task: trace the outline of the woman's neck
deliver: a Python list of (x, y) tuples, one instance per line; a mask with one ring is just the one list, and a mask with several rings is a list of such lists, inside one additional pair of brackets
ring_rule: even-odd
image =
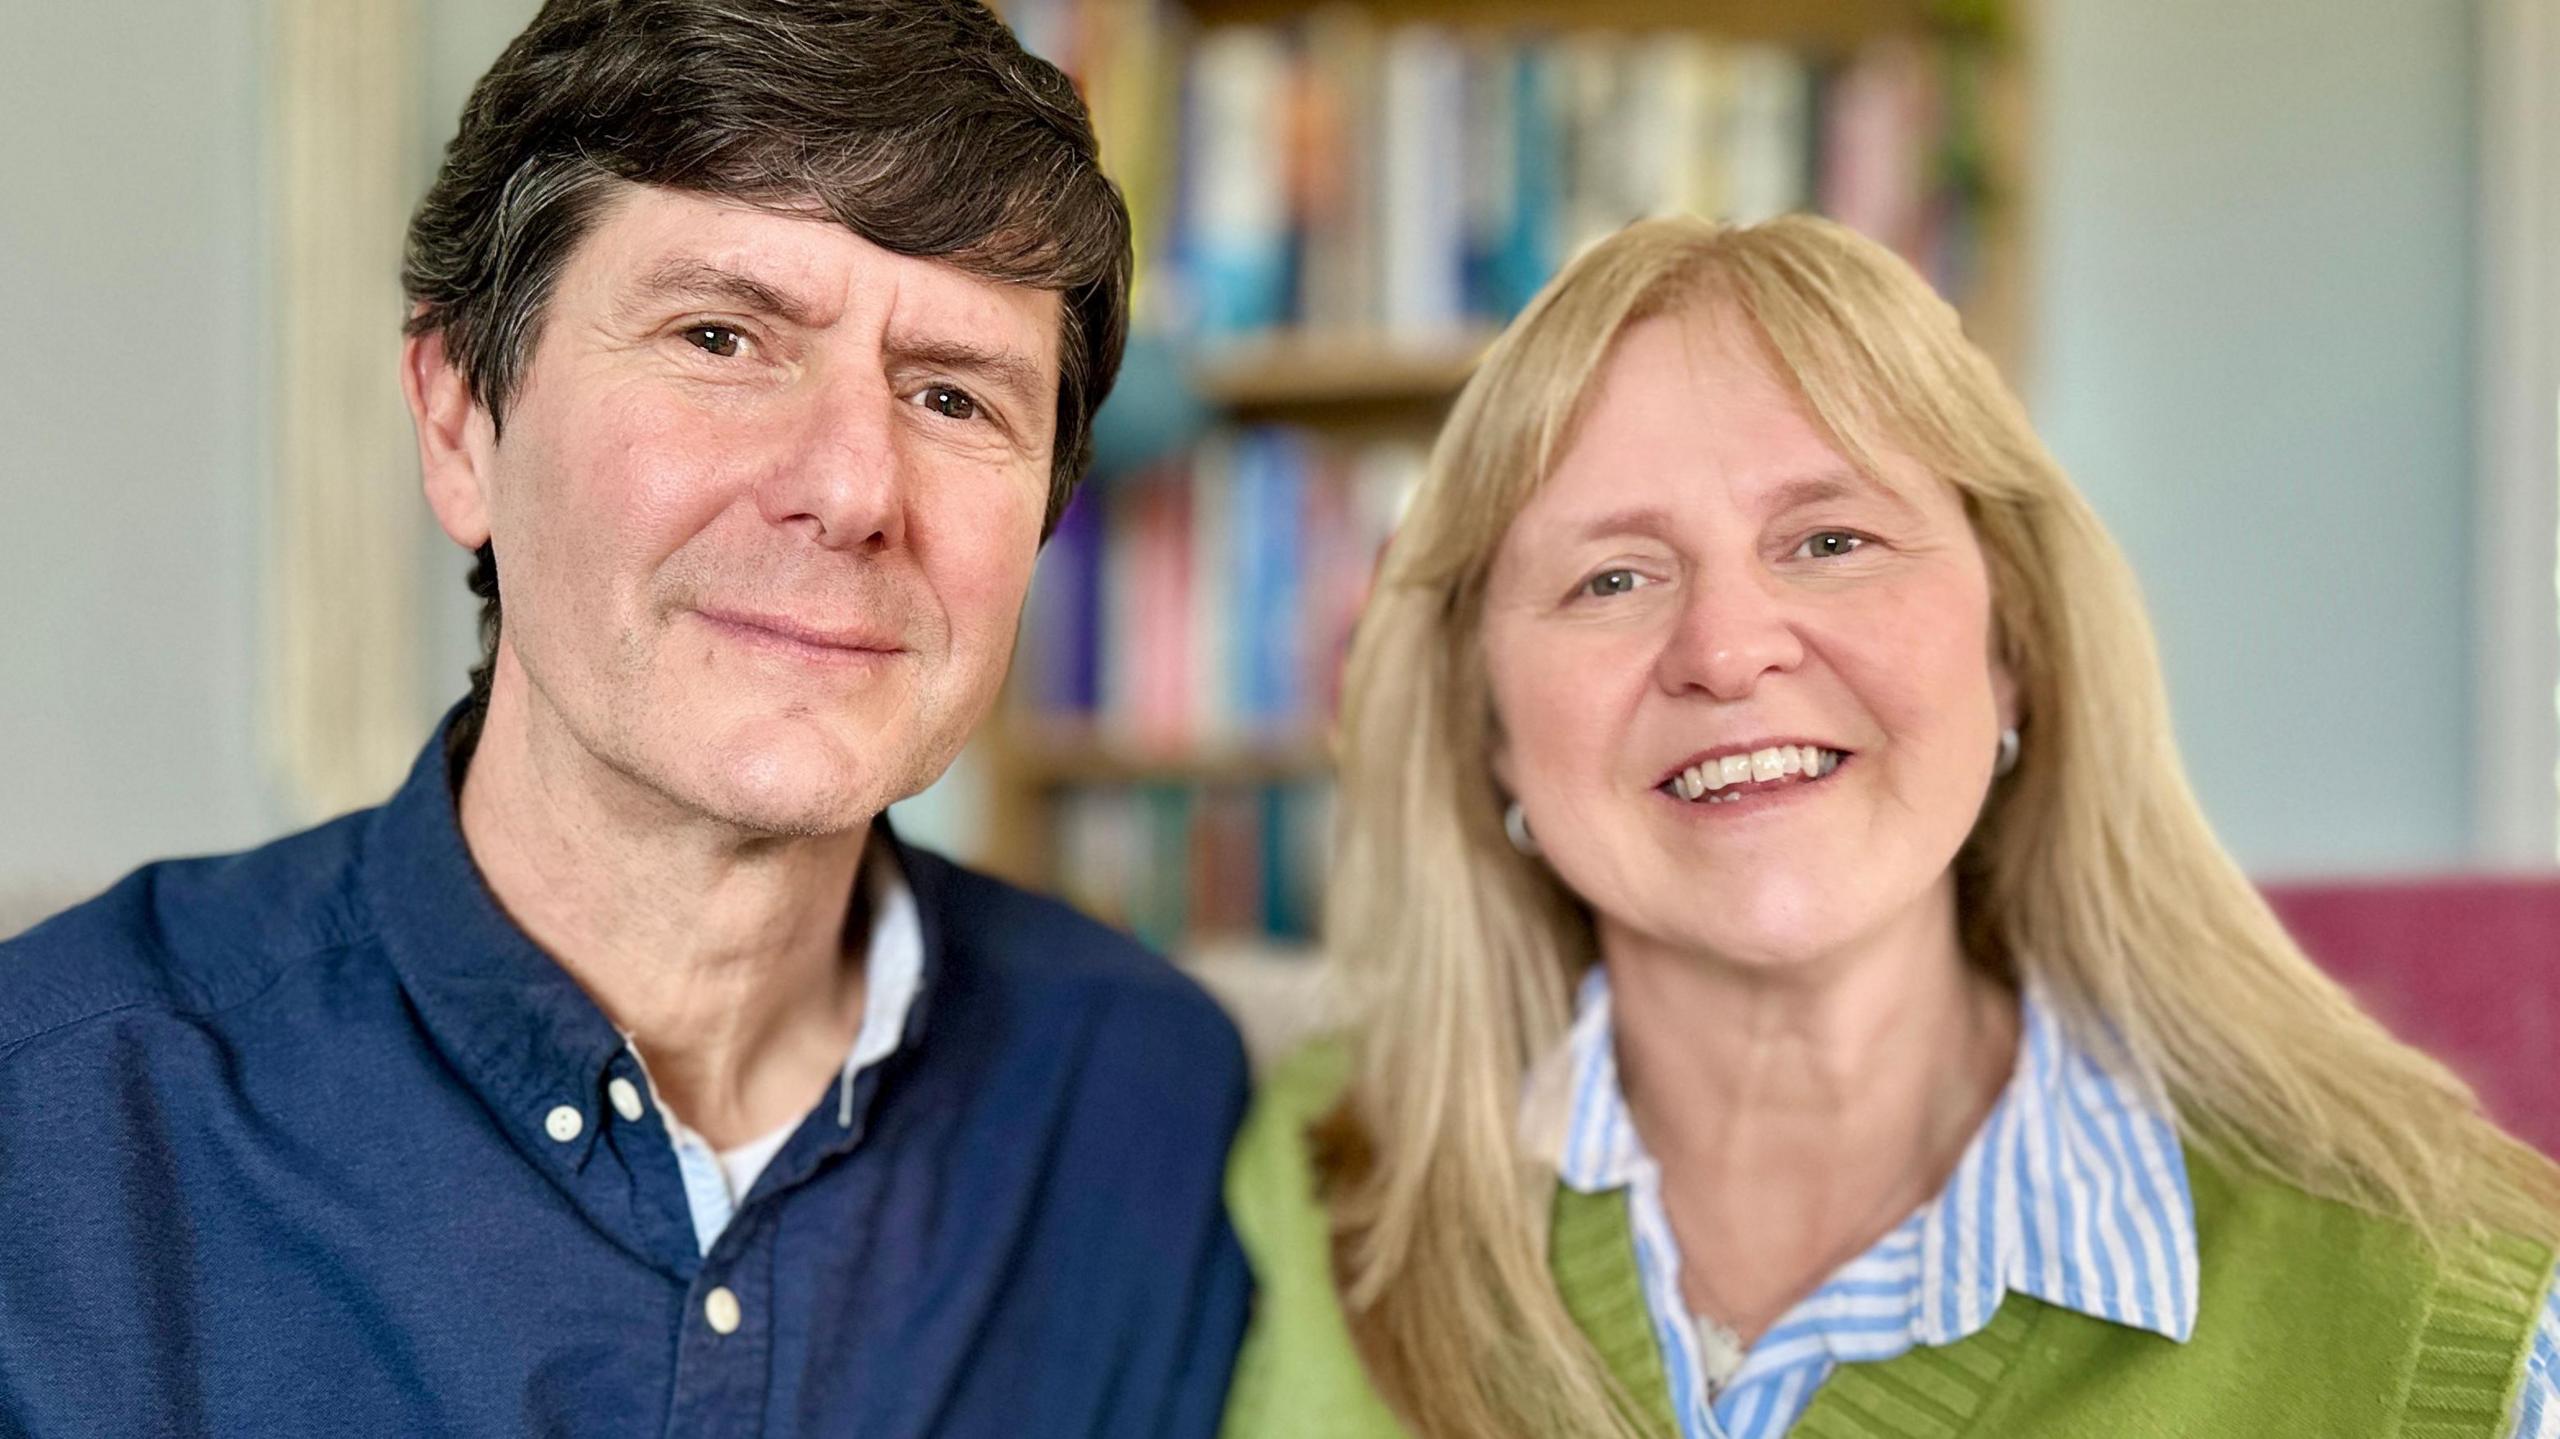
[(1736, 964), (1602, 930), (1621, 1082), (1637, 1132), (1661, 1167), (1664, 1205), (1683, 1254), (1683, 1289), (1691, 1307), (1750, 1340), (1939, 1191), (2005, 1086), (2014, 1066), (2019, 1024), (2016, 997), (1965, 959), (1955, 932), (1951, 894), (1850, 952), (1783, 966)]

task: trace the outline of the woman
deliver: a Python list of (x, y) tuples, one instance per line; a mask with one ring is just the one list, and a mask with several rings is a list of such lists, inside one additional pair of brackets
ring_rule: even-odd
[(1262, 1290), (1228, 1425), (1235, 1436), (2389, 1434), (2537, 1435), (2559, 1425), (2560, 1312), (2547, 1299), (2560, 1190), (2553, 1167), (2493, 1127), (2443, 1068), (2387, 1036), (2302, 957), (2212, 837), (2180, 777), (2148, 629), (2125, 565), (1948, 308), (1890, 254), (1826, 221), (1793, 218), (1742, 230), (1677, 219), (1637, 224), (1575, 262), (1496, 344), (1458, 402), (1360, 628), (1346, 688), (1330, 944), (1357, 1005), (1350, 1043), (1283, 1067), (1240, 1142), (1229, 1195)]

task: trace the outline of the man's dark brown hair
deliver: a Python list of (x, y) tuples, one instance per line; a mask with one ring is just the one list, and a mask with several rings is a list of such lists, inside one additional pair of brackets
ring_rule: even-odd
[[(1061, 365), (1046, 526), (1054, 524), (1091, 457), (1092, 416), (1109, 390), (1122, 356), (1131, 258), (1127, 209), (1101, 168), (1087, 113), (1066, 77), (1024, 50), (977, 0), (550, 0), (474, 88), (438, 176), (409, 225), (403, 268), (412, 334), (441, 332), (448, 357), (500, 430), (558, 276), (603, 205), (623, 184), (644, 184), (825, 215), (883, 249), (1062, 294)], [(485, 712), (501, 620), (497, 555), (483, 544), (469, 581), (482, 603), (483, 658), (451, 740), (466, 753)]]

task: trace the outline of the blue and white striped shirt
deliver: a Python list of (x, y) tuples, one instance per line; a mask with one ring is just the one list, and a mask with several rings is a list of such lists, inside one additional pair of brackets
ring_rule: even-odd
[[(1941, 1193), (1780, 1318), (1748, 1351), (1710, 1322), (1691, 1315), (1681, 1295), (1679, 1249), (1663, 1207), (1659, 1171), (1631, 1122), (1618, 1078), (1609, 986), (1596, 967), (1583, 986), (1576, 1020), (1557, 1063), (1564, 1109), (1544, 1135), (1562, 1183), (1586, 1194), (1625, 1191), (1646, 1298), (1683, 1439), (1776, 1439), (1794, 1424), (1837, 1364), (1883, 1362), (1916, 1347), (1951, 1345), (1985, 1328), (2006, 1294), (2015, 1293), (2182, 1342), (2193, 1332), (2198, 1305), (2198, 1261), (2193, 1209), (2180, 1140), (2157, 1086), (2109, 1069), (2074, 1042), (2031, 988), (2024, 1002), (2020, 1052), (2013, 1076)], [(2517, 1439), (2560, 1439), (2560, 1290), (2546, 1296), (2512, 1430)]]

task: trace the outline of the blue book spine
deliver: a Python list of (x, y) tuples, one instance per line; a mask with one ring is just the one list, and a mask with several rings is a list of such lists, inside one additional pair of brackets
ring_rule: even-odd
[(1559, 104), (1554, 63), (1539, 47), (1524, 45), (1511, 53), (1514, 96), (1510, 114), (1516, 130), (1512, 156), (1514, 167), (1510, 226), (1491, 263), (1493, 297), (1505, 319), (1523, 308), (1560, 265), (1557, 236), (1561, 226), (1561, 198), (1558, 179), (1563, 158), (1557, 115)]
[(1056, 632), (1060, 644), (1053, 671), (1058, 677), (1055, 699), (1060, 708), (1083, 716), (1095, 713), (1101, 706), (1101, 652), (1103, 614), (1102, 573), (1106, 505), (1089, 484), (1067, 507), (1049, 548), (1062, 562), (1062, 592), (1057, 599), (1063, 610)]
[(1198, 333), (1211, 340), (1252, 335), (1285, 322), (1292, 293), (1287, 101), (1292, 83), (1291, 55), (1279, 33), (1262, 27), (1234, 26), (1209, 29), (1193, 50), (1185, 77), (1184, 147), (1186, 174), (1182, 196), (1181, 249), (1187, 301)]

